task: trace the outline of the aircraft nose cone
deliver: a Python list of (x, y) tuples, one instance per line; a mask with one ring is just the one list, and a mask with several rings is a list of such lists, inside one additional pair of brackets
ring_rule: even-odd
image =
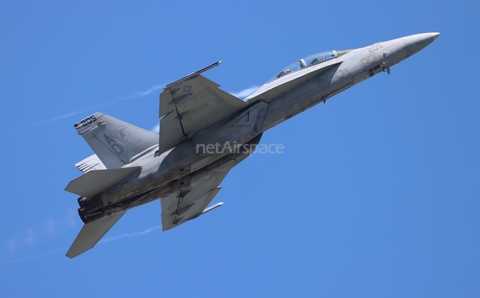
[(431, 32), (433, 33), (425, 33), (412, 35), (405, 37), (404, 38), (408, 45), (408, 47), (411, 53), (410, 55), (412, 55), (416, 53), (424, 48), (436, 39), (440, 34), (441, 33), (435, 32)]

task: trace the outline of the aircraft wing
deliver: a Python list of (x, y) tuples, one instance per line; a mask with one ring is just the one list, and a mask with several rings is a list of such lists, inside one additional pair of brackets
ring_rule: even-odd
[(168, 230), (197, 217), (223, 204), (224, 203), (219, 203), (211, 207), (206, 208), (221, 188), (219, 185), (228, 173), (231, 168), (229, 168), (223, 171), (216, 172), (210, 175), (207, 175), (205, 179), (193, 186), (189, 189), (185, 189), (175, 193), (173, 193), (166, 197), (161, 199), (162, 216), (162, 227), (163, 231)]
[(177, 145), (182, 141), (191, 137), (197, 132), (206, 128), (247, 107), (247, 103), (240, 99), (218, 88), (219, 85), (208, 79), (200, 75), (200, 73), (221, 64), (218, 62), (191, 74), (186, 77), (166, 86), (160, 96), (160, 108), (159, 117), (161, 117), (160, 126), (159, 153), (161, 154)]

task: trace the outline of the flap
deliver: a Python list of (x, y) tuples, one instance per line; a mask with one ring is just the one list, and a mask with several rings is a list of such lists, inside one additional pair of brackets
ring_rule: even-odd
[(99, 193), (113, 185), (118, 182), (126, 178), (135, 172), (141, 169), (141, 167), (130, 167), (126, 168), (109, 169), (90, 171), (70, 182), (64, 190), (86, 197), (90, 197), (95, 195)]

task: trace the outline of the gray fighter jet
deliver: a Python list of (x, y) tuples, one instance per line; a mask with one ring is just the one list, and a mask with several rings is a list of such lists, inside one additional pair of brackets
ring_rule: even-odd
[(76, 123), (74, 127), (96, 153), (75, 165), (85, 174), (69, 183), (65, 190), (78, 195), (79, 215), (85, 224), (67, 253), (68, 257), (72, 258), (92, 248), (129, 209), (159, 199), (161, 203), (162, 229), (168, 230), (200, 216), (222, 205), (222, 203), (207, 207), (220, 189), (219, 185), (231, 169), (250, 155), (259, 143), (263, 132), (284, 121), (358, 83), (381, 72), (390, 73), (391, 67), (424, 48), (438, 37), (440, 33), (424, 33), (377, 43), (361, 48), (349, 50), (335, 50), (318, 53), (298, 60), (283, 69), (244, 101), (221, 90), (218, 85), (200, 74), (219, 65), (220, 61), (165, 86), (160, 96), (160, 135), (156, 134), (98, 112)]

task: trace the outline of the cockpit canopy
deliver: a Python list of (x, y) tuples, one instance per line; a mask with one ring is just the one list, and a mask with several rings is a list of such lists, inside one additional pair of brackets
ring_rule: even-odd
[(349, 51), (337, 51), (334, 50), (322, 52), (305, 57), (296, 62), (289, 65), (283, 69), (274, 77), (270, 79), (267, 83), (271, 82), (279, 78), (284, 76), (298, 71), (302, 69), (310, 67), (337, 57)]

